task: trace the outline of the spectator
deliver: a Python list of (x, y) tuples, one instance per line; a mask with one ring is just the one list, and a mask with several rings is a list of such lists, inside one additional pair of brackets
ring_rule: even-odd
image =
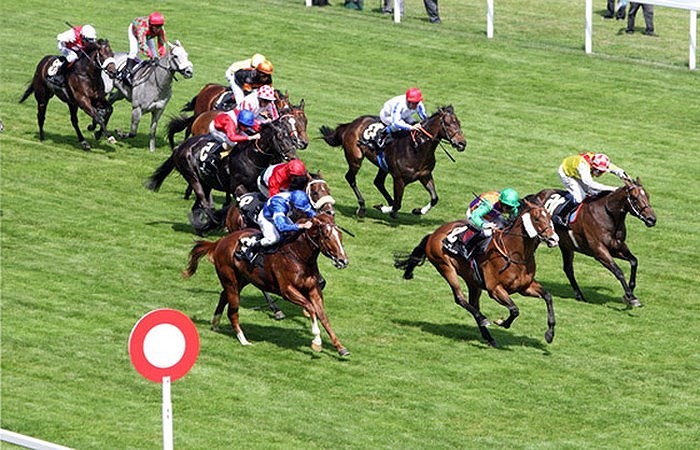
[(424, 5), (430, 22), (433, 23), (440, 24), (441, 20), (439, 16), (438, 7), (438, 0), (424, 0)]
[(630, 2), (630, 5), (628, 13), (628, 20), (626, 32), (628, 34), (634, 34), (635, 17), (637, 12), (640, 7), (642, 8), (646, 27), (644, 33), (646, 36), (658, 36), (654, 31), (654, 25), (653, 21), (654, 15), (653, 5), (638, 3), (634, 2)]

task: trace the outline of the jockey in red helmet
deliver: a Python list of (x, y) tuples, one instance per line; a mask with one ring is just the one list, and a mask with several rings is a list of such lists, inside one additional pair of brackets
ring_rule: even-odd
[(379, 115), (382, 122), (386, 127), (378, 136), (376, 143), (379, 148), (383, 147), (386, 143), (387, 138), (394, 132), (401, 130), (409, 130), (416, 129), (419, 123), (415, 118), (413, 114), (417, 114), (420, 120), (424, 120), (427, 116), (423, 102), (423, 97), (420, 89), (414, 87), (408, 89), (405, 94), (394, 97), (386, 102), (381, 110)]
[(269, 192), (268, 197), (272, 197), (281, 191), (286, 191), (294, 189), (303, 189), (308, 179), (307, 169), (302, 161), (298, 159), (293, 159), (287, 162), (274, 165), (267, 168), (261, 177), (262, 187), (266, 187)]
[(128, 27), (129, 50), (125, 67), (117, 77), (131, 85), (132, 70), (139, 61), (139, 56), (151, 59), (165, 56), (167, 52), (166, 46), (167, 42), (164, 27), (164, 17), (161, 13), (156, 11), (147, 16), (138, 17), (133, 19)]

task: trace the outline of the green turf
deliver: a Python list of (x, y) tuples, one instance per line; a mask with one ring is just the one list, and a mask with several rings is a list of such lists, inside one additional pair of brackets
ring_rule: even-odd
[[(28, 0), (0, 5), (0, 116), (6, 128), (0, 136), (1, 188), (1, 427), (78, 449), (161, 447), (161, 387), (144, 379), (132, 368), (126, 347), (130, 330), (141, 315), (160, 306), (181, 310), (195, 321), (202, 341), (199, 359), (189, 374), (172, 385), (176, 448), (696, 448), (700, 447), (698, 369), (699, 269), (696, 255), (700, 242), (696, 215), (700, 113), (698, 73), (688, 71), (688, 12), (656, 7), (656, 38), (620, 33), (625, 24), (600, 18), (605, 2), (595, 1), (593, 56), (583, 52), (583, 2), (496, 1), (496, 36), (486, 39), (485, 2), (440, 2), (442, 25), (429, 24), (420, 0), (406, 0), (406, 16), (399, 26), (377, 11), (379, 2), (366, 2), (364, 12), (344, 9), (339, 0), (325, 8), (304, 8), (302, 0), (122, 2)], [(337, 222), (357, 235), (344, 240), (352, 264), (341, 272), (322, 258), (327, 310), (338, 337), (353, 354), (340, 361), (324, 333), (325, 352), (313, 354), (309, 321), (291, 303), (280, 303), (288, 318), (278, 323), (271, 318), (258, 291), (246, 288), (240, 320), (252, 347), (240, 347), (227, 323), (222, 334), (208, 327), (220, 287), (212, 266), (204, 260), (192, 280), (179, 278), (194, 240), (186, 215), (192, 203), (182, 200), (184, 181), (174, 174), (157, 194), (145, 190), (141, 184), (168, 155), (163, 125), (207, 82), (225, 82), (223, 73), (231, 61), (262, 51), (275, 65), (275, 86), (306, 102), (312, 144), (300, 155), (312, 170), (322, 170), (336, 200)], [(538, 250), (538, 279), (554, 296), (557, 325), (554, 343), (545, 344), (546, 314), (542, 300), (513, 296), (522, 313), (510, 330), (491, 327), (501, 349), (486, 347), (471, 317), (453, 303), (448, 286), (429, 264), (416, 269), (416, 279), (406, 282), (392, 266), (393, 253), (409, 251), (439, 224), (461, 217), (473, 192), (512, 186), (524, 194), (559, 185), (556, 169), (563, 157), (583, 150), (602, 150), (646, 186), (659, 221), (654, 229), (628, 217), (628, 243), (640, 261), (637, 294), (646, 307), (628, 311), (621, 302), (622, 290), (615, 278), (591, 258), (576, 256), (577, 277), (590, 303), (577, 303), (562, 271), (558, 249)], [(181, 40), (195, 65), (194, 79), (178, 81), (160, 127), (158, 152), (147, 152), (149, 118), (144, 118), (137, 138), (112, 145), (100, 140), (89, 153), (78, 148), (65, 105), (55, 99), (50, 102), (44, 143), (38, 141), (34, 98), (17, 103), (42, 55), (55, 53), (55, 35), (65, 29), (64, 21), (93, 24), (117, 52), (126, 50), (125, 30), (131, 18), (157, 8), (166, 15), (168, 38)], [(464, 154), (450, 150), (456, 164), (438, 149), (435, 177), (441, 203), (425, 217), (411, 216), (410, 209), (426, 204), (428, 195), (417, 183), (409, 187), (397, 221), (372, 210), (363, 221), (353, 217), (357, 202), (344, 180), (346, 166), (341, 150), (326, 146), (316, 130), (378, 111), (383, 101), (413, 85), (421, 86), (429, 112), (443, 104), (453, 104), (470, 144)], [(370, 207), (382, 199), (371, 184), (376, 170), (366, 162), (358, 181)], [(109, 127), (127, 129), (131, 108), (119, 102)], [(507, 312), (484, 295), (481, 309), (494, 320)]]

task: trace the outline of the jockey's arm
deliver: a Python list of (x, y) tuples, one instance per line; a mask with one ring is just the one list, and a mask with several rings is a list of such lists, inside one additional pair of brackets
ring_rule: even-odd
[(609, 167), (609, 171), (623, 180), (631, 180), (631, 179), (622, 168), (614, 164), (610, 163)]
[(164, 57), (167, 53), (167, 41), (165, 33), (165, 31), (162, 27), (159, 33), (158, 33), (156, 37), (157, 41), (157, 50), (160, 57)]
[(425, 120), (427, 117), (425, 107), (422, 101), (420, 103), (419, 101), (417, 108), (417, 112), (420, 118), (420, 120)]
[(587, 191), (594, 191), (598, 192), (603, 191), (613, 191), (617, 188), (605, 185), (594, 180), (591, 174), (591, 170), (589, 165), (582, 159), (577, 168), (578, 173), (582, 183), (585, 187)]
[(470, 224), (479, 229), (479, 230), (483, 230), (486, 223), (486, 221), (482, 218), (492, 210), (493, 206), (488, 200), (482, 199), (480, 205), (473, 211), (471, 213), (468, 219)]
[(273, 215), (272, 220), (275, 226), (280, 233), (287, 232), (293, 232), (299, 230), (299, 226), (290, 220), (287, 215), (282, 212), (275, 212)]

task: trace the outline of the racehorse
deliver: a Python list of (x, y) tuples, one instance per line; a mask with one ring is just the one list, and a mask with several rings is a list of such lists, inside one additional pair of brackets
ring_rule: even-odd
[[(631, 307), (643, 306), (633, 293), (636, 286), (636, 277), (638, 261), (625, 243), (626, 233), (625, 219), (628, 213), (642, 221), (648, 227), (653, 227), (656, 223), (656, 215), (649, 202), (649, 195), (638, 179), (634, 181), (625, 181), (625, 185), (612, 192), (604, 192), (595, 197), (584, 200), (576, 212), (575, 219), (569, 223), (569, 230), (557, 228), (560, 239), (560, 246), (563, 262), (563, 269), (575, 293), (575, 298), (580, 301), (586, 301), (575, 278), (573, 266), (574, 253), (578, 252), (595, 258), (618, 279), (624, 291), (623, 301)], [(563, 201), (563, 191), (543, 190), (536, 195), (551, 212)], [(615, 262), (614, 257), (630, 262), (631, 270), (629, 282), (627, 282), (624, 274)]]
[(318, 320), (323, 325), (340, 356), (346, 356), (350, 353), (340, 342), (330, 325), (323, 303), (323, 293), (319, 284), (318, 257), (321, 253), (330, 259), (336, 267), (341, 269), (348, 266), (348, 258), (342, 244), (342, 233), (335, 224), (332, 215), (320, 214), (311, 219), (312, 227), (299, 234), (296, 239), (283, 245), (276, 253), (264, 254), (262, 267), (237, 259), (234, 255), (238, 248), (240, 237), (251, 235), (255, 232), (249, 229), (237, 231), (222, 238), (215, 242), (198, 241), (191, 251), (188, 266), (183, 272), (184, 278), (189, 278), (196, 272), (199, 260), (206, 255), (214, 264), (220, 281), (223, 287), (215, 314), (212, 320), (212, 328), (217, 329), (224, 308), (228, 304), (228, 315), (239, 342), (243, 345), (250, 345), (239, 324), (239, 312), (240, 292), (247, 284), (252, 284), (262, 290), (272, 292), (301, 307), (310, 314), (313, 338), (311, 346), (314, 351), (322, 351), (322, 344)]
[[(451, 106), (439, 108), (434, 114), (422, 121), (420, 130), (400, 134), (386, 145), (383, 152), (375, 153), (361, 140), (364, 131), (371, 125), (377, 123), (378, 117), (368, 115), (362, 116), (349, 123), (338, 125), (334, 131), (325, 125), (320, 128), (321, 135), (326, 143), (334, 147), (342, 145), (349, 168), (344, 177), (355, 193), (359, 206), (356, 213), (360, 218), (365, 216), (365, 201), (356, 183), (356, 177), (365, 156), (379, 169), (373, 183), (387, 201), (388, 206), (376, 205), (375, 208), (395, 218), (402, 205), (402, 198), (406, 185), (419, 180), (430, 195), (430, 202), (422, 208), (413, 209), (413, 215), (425, 214), (438, 203), (438, 199), (432, 174), (436, 163), (435, 151), (441, 140), (445, 139), (460, 152), (465, 150), (467, 142), (462, 132), (460, 122)], [(390, 173), (393, 179), (393, 199), (384, 186), (386, 177)], [(379, 161), (382, 154), (386, 165)]]
[[(172, 118), (168, 125), (168, 138), (171, 148), (175, 147), (174, 134), (185, 131), (185, 136), (207, 133), (210, 121), (221, 111), (213, 107), (213, 103), (207, 103), (207, 109), (190, 105), (199, 104), (200, 99), (208, 99), (212, 102), (228, 90), (226, 86), (215, 84), (209, 84), (184, 107), (183, 111), (194, 109), (194, 114), (190, 116), (181, 116)], [(302, 98), (299, 105), (293, 105), (290, 101), (288, 93), (282, 94), (279, 90), (275, 90), (275, 104), (280, 115), (280, 119), (288, 123), (297, 148), (304, 149), (308, 147), (309, 139), (307, 133), (307, 119), (304, 109), (305, 103)], [(218, 95), (212, 96), (213, 87), (217, 88)]]
[[(168, 43), (168, 53), (162, 58), (142, 62), (135, 68), (131, 87), (122, 81), (115, 81), (113, 90), (108, 99), (111, 105), (121, 99), (128, 99), (132, 105), (131, 127), (129, 133), (117, 131), (119, 137), (130, 138), (136, 135), (141, 118), (144, 113), (151, 112), (151, 120), (149, 146), (149, 151), (154, 152), (156, 148), (156, 132), (157, 124), (172, 94), (172, 82), (176, 73), (180, 73), (186, 78), (192, 78), (194, 71), (185, 49), (178, 40), (174, 44)], [(127, 54), (119, 52), (116, 56), (117, 64), (120, 68), (126, 64)]]
[(95, 133), (95, 138), (99, 139), (103, 134), (107, 134), (111, 141), (115, 138), (105, 129), (112, 111), (112, 107), (105, 98), (105, 87), (102, 76), (103, 70), (108, 77), (114, 77), (117, 71), (113, 52), (107, 40), (99, 39), (94, 44), (88, 43), (80, 56), (66, 72), (65, 77), (65, 86), (58, 86), (47, 79), (47, 71), (59, 57), (48, 55), (41, 59), (36, 68), (33, 80), (22, 96), (19, 102), (24, 102), (33, 92), (37, 103), (37, 118), (39, 129), (39, 138), (42, 142), (45, 138), (44, 125), (48, 101), (55, 95), (69, 106), (71, 122), (76, 133), (80, 144), (84, 150), (90, 150), (90, 145), (85, 139), (80, 129), (77, 114), (79, 108), (86, 112), (93, 120), (92, 132), (98, 124), (99, 128)]
[(195, 192), (196, 200), (192, 208), (193, 215), (191, 220), (196, 232), (201, 235), (205, 231), (217, 227), (221, 221), (214, 213), (214, 207), (211, 193), (212, 189), (236, 195), (257, 190), (257, 178), (261, 171), (271, 164), (296, 158), (295, 146), (284, 125), (279, 122), (261, 125), (260, 139), (238, 143), (225, 159), (226, 164), (220, 164), (216, 173), (210, 174), (202, 173), (199, 168), (199, 161), (206, 160), (206, 155), (217, 143), (207, 135), (192, 136), (175, 148), (166, 161), (157, 168), (147, 182), (146, 187), (151, 190), (157, 191), (167, 176), (175, 169), (182, 175)]
[[(236, 204), (231, 204), (226, 214), (225, 223), (227, 229), (229, 233), (246, 228), (259, 228), (257, 222), (257, 216), (263, 205), (266, 200), (265, 196), (259, 192), (250, 192), (243, 195), (237, 199)], [(310, 173), (305, 189), (307, 195), (313, 208), (319, 213), (334, 216), (335, 212), (334, 205), (336, 200), (331, 196), (329, 187), (327, 183), (322, 177), (320, 173)], [(283, 319), (285, 316), (268, 293), (263, 291), (263, 293), (270, 309), (273, 313), (275, 318), (279, 320)]]
[[(456, 235), (466, 227), (466, 221), (462, 220), (448, 223), (441, 226), (431, 234), (426, 235), (409, 256), (395, 256), (395, 267), (404, 270), (404, 279), (413, 279), (413, 269), (427, 258), (451, 287), (455, 302), (472, 314), (484, 339), (493, 347), (498, 346), (486, 327), (490, 324), (489, 320), (480, 312), (479, 300), (482, 290), (486, 290), (492, 299), (509, 309), (508, 319), (494, 321), (498, 325), (508, 329), (519, 314), (518, 308), (509, 295), (516, 292), (522, 295), (543, 298), (547, 306), (548, 326), (545, 336), (546, 343), (551, 343), (554, 336), (555, 319), (551, 295), (535, 279), (536, 265), (534, 255), (540, 242), (545, 242), (548, 247), (556, 246), (559, 239), (555, 231), (549, 213), (537, 199), (531, 197), (523, 200), (521, 211), (511, 225), (502, 230), (495, 230), (492, 238), (487, 244), (484, 252), (475, 256), (468, 261), (443, 249), (443, 240), (452, 234)], [(460, 286), (459, 277), (465, 280), (468, 288), (468, 303)]]

